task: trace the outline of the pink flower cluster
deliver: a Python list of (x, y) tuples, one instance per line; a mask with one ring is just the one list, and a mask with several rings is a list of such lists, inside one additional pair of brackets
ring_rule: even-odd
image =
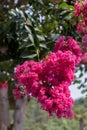
[(82, 38), (82, 55), (81, 60), (83, 63), (87, 63), (87, 34), (85, 34)]
[[(71, 83), (74, 79), (73, 73), (75, 68), (75, 58), (72, 54), (72, 52), (68, 51), (65, 52), (59, 51), (56, 52), (54, 54), (54, 52), (52, 53), (44, 59), (42, 61), (42, 71), (40, 75), (40, 79), (43, 84), (47, 87), (54, 86), (61, 84), (63, 82), (68, 82), (70, 85)], [(47, 86), (46, 84), (47, 82)]]
[(78, 33), (82, 35), (82, 41), (81, 45), (82, 53), (81, 61), (85, 63), (87, 63), (87, 0), (85, 0), (80, 3), (77, 2), (75, 5), (75, 16), (78, 17), (79, 22), (77, 26), (77, 31), (80, 32)]
[(87, 63), (87, 50), (82, 50), (82, 55), (81, 60), (83, 63)]
[(8, 81), (5, 81), (4, 83), (0, 81), (0, 89), (3, 89), (8, 87)]
[[(15, 96), (15, 98), (19, 98), (25, 95), (25, 97), (26, 95), (29, 99), (31, 95), (32, 96), (38, 99), (38, 101), (41, 105), (42, 109), (46, 110), (50, 115), (56, 114), (58, 118), (64, 117), (65, 118), (73, 117), (72, 107), (73, 105), (73, 100), (70, 95), (69, 87), (74, 79), (74, 77), (75, 65), (79, 63), (80, 61), (80, 49), (75, 40), (72, 39), (74, 38), (68, 37), (68, 42), (64, 40), (67, 39), (63, 36), (64, 37), (60, 37), (55, 45), (55, 47), (54, 52), (50, 53), (46, 58), (42, 59), (42, 61), (41, 62), (29, 61), (24, 62), (22, 65), (17, 66), (16, 71), (14, 75), (17, 82), (15, 90), (13, 92)], [(76, 59), (77, 57), (77, 61)]]
[(74, 78), (75, 60), (72, 54), (72, 52), (68, 51), (65, 52), (59, 51), (55, 53), (54, 52), (49, 55), (49, 56), (42, 60), (42, 64), (43, 66), (42, 71), (40, 75), (41, 87), (38, 97), (38, 102), (40, 102), (43, 109), (49, 112), (50, 116), (51, 115), (55, 112), (58, 118), (65, 117), (65, 118), (72, 117), (73, 115), (73, 113), (71, 109), (73, 105), (73, 100), (70, 96), (69, 86), (74, 79)]
[(77, 27), (77, 31), (81, 34), (83, 33), (87, 34), (87, 1), (86, 0), (81, 3), (78, 3), (78, 1), (75, 5), (75, 13), (74, 11), (75, 16), (79, 17), (80, 21), (80, 22)]
[(85, 34), (82, 38), (82, 42), (83, 46), (87, 46), (87, 34)]
[(73, 105), (73, 100), (70, 96), (70, 91), (69, 91), (67, 82), (65, 82), (59, 85), (60, 86), (56, 86), (53, 88), (41, 87), (41, 89), (39, 93), (38, 100), (42, 105), (42, 109), (43, 109), (49, 112), (50, 115), (54, 114), (52, 113), (56, 113), (56, 114), (58, 118), (64, 117), (65, 118), (73, 117), (73, 113), (71, 109)]
[(56, 51), (60, 50), (64, 52), (67, 51), (71, 51), (73, 56), (74, 56), (75, 60), (75, 64), (78, 65), (80, 63), (81, 59), (80, 56), (81, 58), (81, 50), (78, 42), (71, 37), (70, 36), (66, 37), (65, 36), (61, 36), (60, 39), (59, 37), (54, 47), (54, 52), (58, 52)]
[(80, 3), (76, 3), (75, 6), (75, 11), (74, 12), (75, 16), (79, 16), (81, 12), (81, 4)]
[(20, 97), (25, 95), (29, 97), (30, 97), (31, 93), (33, 95), (31, 96), (37, 97), (38, 95), (38, 93), (40, 89), (39, 79), (38, 75), (41, 73), (42, 67), (40, 63), (39, 62), (31, 61), (27, 61), (25, 62), (21, 65), (17, 66), (16, 71), (16, 73), (14, 75), (15, 79), (17, 79), (18, 84), (16, 84), (16, 88), (13, 92), (15, 96), (15, 98), (20, 98)]

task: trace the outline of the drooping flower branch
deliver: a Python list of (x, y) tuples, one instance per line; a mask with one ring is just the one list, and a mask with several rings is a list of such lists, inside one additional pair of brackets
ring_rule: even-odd
[(27, 61), (25, 62), (21, 65), (17, 66), (14, 76), (17, 81), (16, 87), (14, 91), (13, 92), (16, 99), (19, 98), (23, 97), (21, 96), (27, 96), (29, 99), (31, 96), (37, 98), (39, 103), (41, 104), (42, 109), (46, 110), (51, 116), (54, 112), (56, 114), (58, 118), (64, 117), (65, 118), (73, 117), (73, 113), (72, 108), (73, 104), (73, 100), (71, 97), (69, 87), (74, 79), (75, 66), (78, 65), (81, 60), (80, 58), (81, 54), (79, 44), (71, 37), (67, 37), (63, 36), (63, 37), (58, 38), (54, 48), (54, 51), (47, 56), (39, 62), (31, 61)]
[(81, 60), (83, 61), (81, 62), (87, 63), (87, 0), (79, 0), (81, 1), (77, 1), (75, 5), (75, 12), (74, 10), (75, 17), (79, 18), (78, 19), (77, 30), (80, 35), (82, 39), (81, 44), (82, 56)]
[(77, 27), (77, 29), (80, 34), (84, 33), (87, 34), (87, 1), (85, 0), (86, 1), (78, 2), (75, 4), (75, 13), (74, 11), (75, 16), (79, 18), (79, 23)]

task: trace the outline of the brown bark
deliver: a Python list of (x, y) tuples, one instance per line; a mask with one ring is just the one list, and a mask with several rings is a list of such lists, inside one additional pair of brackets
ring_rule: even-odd
[(7, 130), (8, 127), (10, 122), (9, 119), (9, 107), (8, 94), (8, 87), (1, 89), (0, 90), (0, 130)]
[(24, 128), (24, 123), (25, 109), (27, 101), (27, 99), (25, 98), (21, 99), (16, 100), (16, 103), (14, 115), (14, 122), (13, 129), (11, 130), (23, 130)]
[(84, 130), (83, 127), (84, 129), (84, 125), (83, 122), (84, 124), (83, 118), (80, 118), (79, 123), (80, 123), (79, 130)]

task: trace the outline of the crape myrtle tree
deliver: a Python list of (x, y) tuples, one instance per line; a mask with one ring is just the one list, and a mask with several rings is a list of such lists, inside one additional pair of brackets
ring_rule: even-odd
[[(0, 74), (0, 94), (1, 98), (0, 103), (0, 130), (4, 130), (11, 129), (16, 130), (23, 129), (23, 124), (24, 112), (27, 101), (29, 101), (31, 97), (35, 97), (41, 105), (42, 109), (46, 110), (51, 116), (55, 113), (58, 118), (64, 117), (65, 118), (69, 118), (73, 117), (72, 107), (73, 105), (73, 100), (70, 95), (69, 87), (74, 80), (74, 73), (76, 72), (76, 68), (81, 72), (80, 76), (75, 79), (75, 82), (80, 82), (80, 78), (83, 74), (83, 68), (86, 72), (86, 60), (86, 31), (80, 33), (80, 30), (86, 30), (85, 26), (86, 26), (86, 10), (86, 2), (79, 1), (80, 5), (74, 1), (52, 0), (38, 0), (12, 1), (5, 0), (0, 2), (0, 16), (1, 14), (0, 21), (0, 69), (1, 67)], [(12, 125), (10, 125), (9, 114), (9, 109), (15, 109), (14, 116), (14, 121)], [(80, 27), (79, 23), (83, 21), (84, 22), (85, 19), (85, 24), (84, 26), (83, 22)], [(82, 53), (84, 53), (84, 57), (82, 57)], [(84, 83), (80, 84), (84, 86)], [(73, 7), (75, 3), (75, 8)], [(57, 43), (54, 45), (55, 41)], [(85, 66), (82, 68), (83, 64)], [(86, 79), (85, 82), (86, 85)]]

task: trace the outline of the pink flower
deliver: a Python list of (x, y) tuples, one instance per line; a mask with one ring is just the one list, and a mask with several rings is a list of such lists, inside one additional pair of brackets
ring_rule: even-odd
[(82, 62), (87, 63), (87, 52), (83, 51), (82, 56)]
[(5, 81), (4, 83), (0, 81), (0, 89), (3, 89), (8, 87), (8, 81)]
[[(51, 89), (43, 87), (42, 87), (39, 93), (38, 100), (39, 103), (41, 103), (42, 109), (46, 110), (47, 112), (48, 110), (49, 115), (53, 115), (53, 113), (56, 113), (58, 117), (59, 118), (63, 117), (68, 118), (70, 117), (71, 119), (72, 115), (73, 114), (69, 114), (73, 112), (72, 111), (71, 109), (73, 105), (73, 100), (70, 96), (70, 91), (68, 89), (68, 85), (67, 81), (65, 84), (64, 82), (58, 86), (57, 86), (53, 88), (49, 88)], [(65, 90), (68, 91), (69, 95), (68, 93), (68, 97), (66, 92), (65, 91)]]
[[(21, 65), (17, 66), (16, 71), (14, 75), (15, 79), (17, 80), (18, 84), (19, 87), (18, 87), (17, 91), (18, 89), (18, 92), (21, 87), (20, 88), (21, 84), (22, 86), (26, 86), (25, 91), (26, 89), (26, 96), (29, 96), (31, 93), (35, 98), (37, 96), (40, 88), (39, 81), (39, 77), (38, 76), (42, 69), (42, 67), (40, 63), (39, 62), (31, 61), (27, 61), (25, 62)], [(16, 87), (17, 88), (17, 84)]]
[(75, 16), (79, 16), (81, 12), (81, 7), (82, 7), (80, 3), (76, 3), (75, 6), (75, 11), (74, 12)]
[(87, 1), (82, 1), (82, 4), (78, 3), (75, 4), (75, 16), (78, 16), (78, 21), (80, 17), (80, 23), (78, 23), (77, 27), (77, 31), (81, 34), (85, 34), (86, 33), (87, 35)]
[(81, 46), (87, 46), (87, 34), (85, 34), (82, 38), (82, 43), (83, 45)]
[(78, 30), (79, 34), (82, 34), (83, 33), (83, 29), (84, 25), (83, 23), (79, 23), (77, 26), (77, 32)]
[[(57, 52), (59, 50), (64, 51), (62, 52), (71, 51), (72, 53), (72, 54), (75, 58), (75, 64), (78, 65), (80, 63), (81, 59), (81, 50), (78, 42), (71, 37), (69, 36), (67, 37), (63, 36), (59, 38), (58, 38), (56, 43), (54, 47), (54, 52)], [(61, 39), (62, 39), (62, 40), (61, 41)]]
[(13, 89), (14, 99), (20, 99), (22, 96), (21, 92), (15, 89), (14, 91)]

